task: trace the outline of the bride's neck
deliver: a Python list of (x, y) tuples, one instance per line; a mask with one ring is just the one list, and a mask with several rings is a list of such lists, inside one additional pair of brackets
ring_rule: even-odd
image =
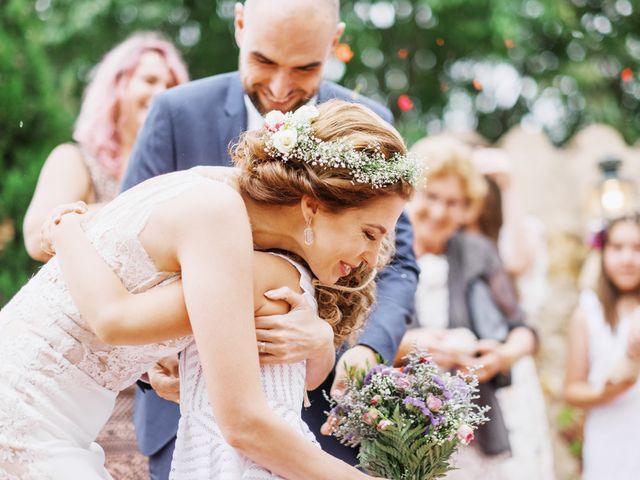
[(250, 219), (254, 246), (257, 250), (277, 249), (286, 250), (302, 257), (303, 253), (300, 242), (305, 226), (303, 217), (301, 212), (300, 205), (289, 206), (260, 204), (241, 192)]

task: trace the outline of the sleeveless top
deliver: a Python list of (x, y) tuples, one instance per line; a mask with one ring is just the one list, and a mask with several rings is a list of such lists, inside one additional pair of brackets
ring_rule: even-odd
[[(252, 461), (231, 447), (224, 439), (212, 411), (195, 342), (192, 342), (181, 355), (180, 364), (181, 387), (180, 398), (180, 408), (181, 412), (170, 478), (174, 480), (268, 480), (280, 478)], [(293, 427), (315, 443), (315, 438), (301, 418), (301, 411), (305, 389), (306, 365), (304, 361), (294, 364), (264, 365), (260, 367), (262, 386), (269, 406), (281, 417)], [(313, 307), (317, 308), (311, 277), (306, 269), (287, 257), (279, 254), (275, 254), (292, 263), (300, 273), (300, 283), (304, 297)], [(229, 394), (233, 396), (233, 385), (229, 385)]]
[(104, 167), (95, 156), (88, 152), (88, 150), (80, 145), (77, 145), (90, 176), (94, 198), (94, 203), (105, 203), (114, 199), (119, 194), (120, 181), (108, 173)]
[[(608, 478), (624, 480), (637, 478), (640, 471), (640, 438), (635, 434), (640, 428), (640, 382), (636, 382), (631, 388), (608, 403), (590, 408), (587, 413), (584, 430), (583, 458), (583, 480), (599, 480)], [(615, 330), (611, 329), (604, 316), (603, 309), (598, 297), (592, 290), (586, 290), (581, 293), (579, 305), (586, 317), (588, 336), (589, 366), (588, 382), (594, 385), (603, 386), (616, 364), (625, 354), (631, 320), (628, 316), (621, 318)]]

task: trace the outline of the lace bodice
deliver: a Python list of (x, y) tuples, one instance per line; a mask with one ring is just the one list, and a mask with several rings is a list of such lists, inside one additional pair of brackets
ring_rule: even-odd
[[(133, 383), (161, 357), (181, 351), (190, 341), (190, 337), (157, 344), (137, 346), (110, 346), (98, 339), (78, 312), (62, 277), (57, 260), (53, 257), (12, 300), (0, 314), (0, 328), (4, 337), (6, 329), (20, 331), (26, 325), (41, 341), (42, 355), (34, 355), (34, 368), (56, 371), (59, 375), (70, 364), (84, 372), (101, 386), (117, 392)], [(197, 183), (210, 180), (192, 172), (179, 172), (152, 180), (153, 184), (135, 188), (123, 194), (107, 205), (85, 226), (87, 236), (103, 258), (120, 278), (130, 292), (138, 293), (160, 284), (172, 281), (178, 277), (177, 273), (158, 272), (140, 242), (138, 237), (154, 207), (174, 197)], [(28, 352), (35, 348), (37, 340), (28, 335), (29, 344), (20, 345), (19, 336), (11, 341), (15, 346)]]

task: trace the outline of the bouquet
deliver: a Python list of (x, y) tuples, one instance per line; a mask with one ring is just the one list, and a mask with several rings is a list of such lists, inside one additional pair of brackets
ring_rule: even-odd
[(361, 466), (371, 474), (393, 480), (428, 480), (441, 477), (454, 468), (449, 461), (459, 445), (467, 445), (474, 437), (474, 430), (488, 419), (484, 416), (489, 407), (480, 407), (474, 403), (478, 390), (478, 381), (476, 375), (459, 373), (454, 374), (442, 372), (424, 352), (413, 352), (407, 357), (408, 363), (403, 368), (394, 368), (384, 365), (376, 365), (367, 372), (361, 370), (349, 372), (348, 389), (344, 396), (336, 400), (330, 399), (332, 408), (328, 415), (328, 423), (332, 432), (342, 443), (352, 446), (361, 445), (358, 457)]

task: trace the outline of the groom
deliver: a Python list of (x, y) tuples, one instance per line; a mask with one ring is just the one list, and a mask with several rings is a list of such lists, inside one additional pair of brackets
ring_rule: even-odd
[[(339, 0), (247, 0), (244, 5), (237, 4), (235, 10), (235, 38), (240, 50), (239, 71), (205, 78), (171, 90), (157, 97), (136, 142), (123, 183), (125, 190), (153, 176), (198, 165), (231, 165), (227, 147), (245, 130), (260, 128), (263, 114), (271, 110), (291, 111), (306, 103), (320, 103), (333, 98), (363, 103), (391, 123), (393, 117), (387, 109), (336, 84), (320, 80), (323, 66), (342, 35), (345, 25), (339, 21)], [(319, 433), (328, 406), (321, 393), (322, 389), (335, 393), (342, 388), (345, 377), (345, 364), (362, 366), (375, 363), (377, 353), (387, 360), (392, 360), (404, 332), (412, 308), (418, 273), (411, 245), (413, 236), (405, 216), (399, 220), (396, 234), (397, 252), (393, 263), (381, 273), (378, 284), (377, 305), (357, 345), (343, 352), (338, 361), (335, 375), (311, 395), (312, 406), (304, 412), (304, 418), (327, 451), (353, 464), (356, 460), (354, 451)], [(301, 299), (294, 296), (287, 299), (296, 306), (288, 316), (256, 318), (257, 340), (267, 340), (272, 352), (271, 363), (293, 363), (315, 356), (325, 355), (332, 345), (318, 336), (317, 317)], [(134, 418), (140, 450), (150, 457), (151, 479), (167, 479), (179, 416), (177, 404), (161, 399), (151, 390), (138, 394)]]

